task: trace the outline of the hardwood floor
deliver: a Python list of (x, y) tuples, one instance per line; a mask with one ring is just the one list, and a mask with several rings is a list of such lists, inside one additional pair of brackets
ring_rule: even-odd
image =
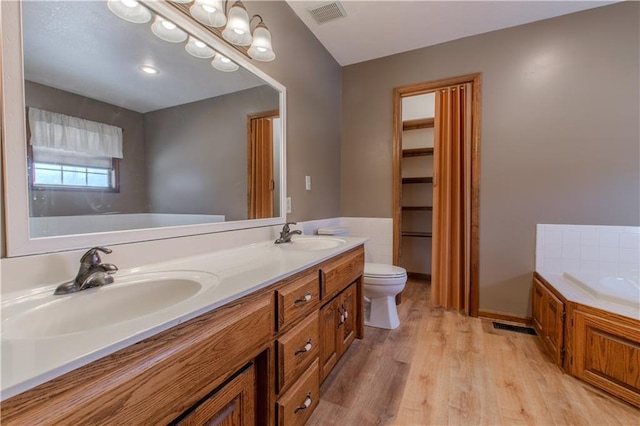
[(579, 425), (640, 425), (640, 411), (562, 372), (543, 351), (537, 337), (509, 331), (493, 329), (491, 321), (467, 317), (457, 313), (429, 307), (429, 283), (409, 280), (399, 310), (401, 325), (397, 330), (384, 330), (366, 327), (364, 340), (356, 340), (321, 387), (321, 401), (306, 425), (434, 425), (438, 424), (505, 425), (525, 424), (540, 425), (564, 424)]

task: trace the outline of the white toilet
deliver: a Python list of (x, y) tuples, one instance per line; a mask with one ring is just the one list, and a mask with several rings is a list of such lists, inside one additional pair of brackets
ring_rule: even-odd
[[(373, 327), (388, 329), (394, 329), (398, 327), (400, 323), (398, 316), (395, 300), (396, 295), (400, 293), (404, 288), (407, 280), (407, 274), (405, 269), (394, 265), (365, 262), (364, 271), (365, 322), (365, 325)], [(348, 234), (348, 228), (344, 227), (327, 227), (317, 229), (318, 235), (328, 235), (339, 236)]]

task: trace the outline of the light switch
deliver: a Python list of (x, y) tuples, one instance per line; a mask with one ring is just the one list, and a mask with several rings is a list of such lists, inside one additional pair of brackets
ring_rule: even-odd
[(286, 197), (286, 213), (291, 213), (291, 197)]
[(311, 176), (306, 176), (305, 179), (305, 186), (306, 190), (311, 190)]

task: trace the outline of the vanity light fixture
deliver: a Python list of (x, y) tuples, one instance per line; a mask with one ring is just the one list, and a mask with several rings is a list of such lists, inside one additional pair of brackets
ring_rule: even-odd
[(203, 42), (197, 39), (192, 36), (189, 36), (188, 42), (185, 46), (186, 51), (193, 56), (199, 58), (211, 58), (215, 56), (215, 51)]
[(135, 0), (107, 0), (107, 6), (113, 13), (122, 19), (134, 23), (146, 23), (150, 21), (152, 16), (150, 11)]
[(205, 25), (218, 28), (225, 26), (227, 22), (227, 18), (224, 11), (223, 0), (195, 0), (194, 4), (188, 9), (193, 18)]
[(174, 43), (180, 43), (186, 40), (188, 36), (186, 32), (179, 28), (172, 22), (158, 15), (156, 15), (154, 22), (151, 26), (151, 30), (156, 36), (163, 40)]
[(228, 58), (217, 52), (216, 52), (215, 56), (212, 62), (212, 66), (216, 69), (220, 71), (227, 72), (232, 72), (238, 70), (239, 66)]

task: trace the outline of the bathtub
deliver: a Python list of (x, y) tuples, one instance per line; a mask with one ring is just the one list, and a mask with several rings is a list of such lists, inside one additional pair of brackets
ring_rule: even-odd
[(563, 277), (598, 299), (608, 301), (638, 309), (640, 308), (640, 292), (639, 279), (635, 277), (627, 277), (599, 276), (594, 274), (590, 274), (569, 272), (564, 272)]

